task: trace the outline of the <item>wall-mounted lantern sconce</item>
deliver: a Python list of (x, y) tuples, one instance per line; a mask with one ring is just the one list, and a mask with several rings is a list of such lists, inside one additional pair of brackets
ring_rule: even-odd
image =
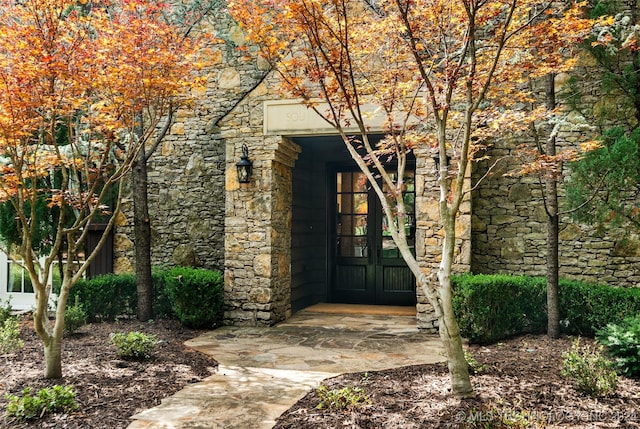
[(242, 146), (242, 153), (240, 161), (236, 165), (238, 177), (238, 181), (241, 183), (249, 183), (251, 178), (252, 170), (252, 161), (249, 160), (248, 155), (248, 149), (245, 143)]

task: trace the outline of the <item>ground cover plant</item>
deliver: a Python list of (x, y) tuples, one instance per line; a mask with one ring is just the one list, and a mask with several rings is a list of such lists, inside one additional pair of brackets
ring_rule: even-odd
[(50, 388), (46, 387), (41, 389), (34, 393), (30, 387), (26, 387), (19, 395), (6, 394), (6, 398), (9, 402), (7, 406), (6, 416), (17, 421), (36, 419), (48, 413), (67, 412), (78, 410), (78, 405), (75, 399), (76, 395), (72, 387), (66, 386), (55, 385)]

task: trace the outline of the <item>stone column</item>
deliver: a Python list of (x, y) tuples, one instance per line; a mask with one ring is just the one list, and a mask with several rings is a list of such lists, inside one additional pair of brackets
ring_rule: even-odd
[[(297, 145), (281, 137), (247, 137), (236, 133), (227, 140), (225, 246), (225, 323), (238, 326), (270, 326), (291, 316), (290, 294), (291, 282), (290, 272), (291, 254), (292, 169), (300, 149)], [(249, 149), (249, 157), (253, 163), (252, 183), (238, 184), (235, 164), (239, 159), (243, 142)]]

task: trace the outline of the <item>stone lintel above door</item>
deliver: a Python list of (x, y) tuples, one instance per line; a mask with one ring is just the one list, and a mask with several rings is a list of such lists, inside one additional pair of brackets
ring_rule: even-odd
[[(268, 100), (263, 102), (264, 116), (264, 135), (298, 136), (321, 135), (334, 135), (338, 134), (335, 128), (317, 112), (329, 114), (329, 103), (319, 101), (314, 104), (315, 110), (299, 99), (289, 99), (285, 100)], [(365, 104), (362, 109), (365, 117), (368, 132), (373, 134), (382, 132), (382, 126), (386, 119), (384, 114), (379, 113), (379, 107), (372, 104)], [(347, 133), (359, 133), (355, 122), (351, 121), (351, 126), (343, 127)]]

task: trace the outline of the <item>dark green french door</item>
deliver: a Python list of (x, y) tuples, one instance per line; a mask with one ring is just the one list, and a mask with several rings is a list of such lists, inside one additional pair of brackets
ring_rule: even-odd
[[(383, 215), (380, 202), (362, 172), (346, 169), (338, 169), (331, 172), (332, 203), (330, 206), (332, 226), (330, 239), (331, 257), (331, 300), (335, 302), (392, 305), (414, 305), (416, 301), (415, 290), (415, 278), (405, 263), (388, 230), (388, 219)], [(404, 200), (408, 215), (404, 221), (410, 247), (415, 248), (415, 175), (412, 170), (405, 174)]]

